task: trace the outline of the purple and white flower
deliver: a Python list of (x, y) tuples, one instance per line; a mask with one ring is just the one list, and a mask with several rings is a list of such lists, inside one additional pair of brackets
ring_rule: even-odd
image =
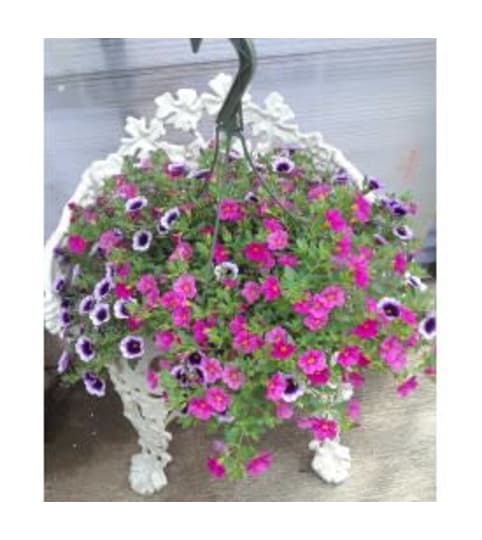
[(132, 243), (132, 247), (134, 251), (138, 251), (143, 252), (148, 250), (151, 244), (152, 238), (152, 232), (145, 230), (140, 230), (135, 233), (133, 237)]
[(119, 345), (119, 349), (125, 359), (134, 359), (142, 357), (144, 353), (144, 342), (142, 338), (137, 336), (133, 336), (129, 335), (122, 339)]
[(405, 205), (400, 201), (396, 199), (393, 199), (389, 201), (387, 206), (391, 214), (394, 216), (402, 217), (408, 214), (408, 207)]
[(60, 274), (58, 274), (55, 278), (53, 284), (53, 291), (57, 293), (61, 292), (64, 289), (66, 284), (66, 280), (64, 275)]
[(393, 228), (392, 230), (393, 234), (403, 241), (407, 241), (413, 238), (414, 235), (413, 232), (408, 226), (404, 225), (400, 225), (398, 226)]
[(399, 301), (393, 298), (387, 297), (383, 297), (377, 304), (377, 309), (382, 313), (389, 319), (394, 319), (399, 317), (401, 312), (401, 305)]
[(135, 212), (140, 210), (146, 206), (148, 202), (146, 197), (140, 196), (139, 196), (128, 199), (125, 204), (125, 211), (131, 213), (131, 212)]
[(382, 183), (378, 178), (370, 176), (366, 176), (366, 182), (367, 188), (371, 191), (375, 191), (380, 189), (383, 187)]
[(172, 162), (167, 164), (166, 169), (168, 173), (171, 177), (173, 177), (177, 178), (181, 176), (185, 176), (189, 170), (185, 162), (179, 161), (177, 162)]
[(62, 328), (65, 328), (71, 324), (72, 320), (72, 316), (70, 310), (64, 308), (60, 310), (59, 322)]
[(377, 233), (373, 235), (373, 237), (375, 244), (380, 245), (384, 245), (388, 244), (388, 240), (382, 235), (378, 233)]
[(166, 211), (159, 221), (158, 230), (160, 225), (164, 230), (168, 231), (172, 228), (175, 223), (179, 218), (181, 214), (178, 207), (174, 207)]
[(189, 379), (187, 370), (185, 366), (178, 364), (180, 365), (177, 365), (172, 368), (170, 373), (175, 377), (178, 383), (181, 387), (185, 388), (189, 386)]
[(89, 316), (94, 326), (100, 326), (104, 324), (110, 320), (110, 309), (108, 304), (104, 303), (98, 303), (93, 309), (90, 313)]
[(113, 309), (114, 317), (118, 319), (128, 319), (130, 316), (129, 312), (127, 308), (128, 304), (132, 303), (132, 300), (128, 300), (118, 299), (114, 304)]
[(335, 176), (333, 180), (333, 183), (337, 185), (346, 185), (348, 184), (350, 179), (347, 173), (343, 170), (338, 172)]
[(90, 313), (94, 307), (95, 305), (95, 301), (94, 296), (90, 295), (87, 295), (80, 301), (78, 311), (80, 315), (86, 315)]
[(295, 168), (295, 163), (287, 157), (278, 157), (272, 161), (272, 168), (276, 173), (283, 174), (290, 174)]
[(414, 289), (422, 292), (426, 290), (427, 289), (427, 285), (418, 277), (407, 272), (405, 275), (405, 283)]
[(300, 396), (304, 394), (304, 389), (301, 385), (297, 383), (292, 375), (287, 375), (285, 378), (286, 384), (285, 389), (281, 397), (286, 402), (290, 403), (296, 401)]
[(215, 266), (214, 271), (215, 276), (218, 281), (221, 281), (225, 279), (236, 279), (239, 273), (239, 269), (237, 265), (231, 262), (227, 261)]
[(257, 204), (259, 202), (259, 198), (258, 197), (254, 192), (250, 191), (245, 195), (244, 200), (249, 203)]
[(204, 356), (202, 352), (198, 351), (194, 351), (194, 352), (188, 354), (186, 358), (186, 361), (188, 365), (193, 366), (200, 366), (203, 360)]
[(108, 278), (104, 278), (101, 280), (95, 285), (94, 290), (94, 296), (96, 300), (101, 300), (107, 296), (111, 290), (112, 288), (112, 283)]
[(229, 413), (227, 408), (227, 410), (225, 411), (217, 414), (216, 417), (219, 423), (226, 424), (232, 423), (235, 419), (233, 415)]
[(436, 335), (436, 319), (435, 314), (429, 314), (421, 321), (418, 328), (419, 332), (425, 339), (429, 340), (433, 340)]
[(69, 353), (67, 351), (63, 351), (57, 362), (57, 373), (61, 374), (63, 373), (69, 368), (71, 361)]
[(82, 336), (77, 339), (75, 346), (75, 350), (78, 355), (82, 361), (86, 362), (90, 362), (95, 356), (95, 351), (93, 343), (90, 339), (85, 336)]
[(86, 391), (90, 394), (99, 397), (103, 397), (105, 394), (106, 386), (105, 381), (93, 373), (91, 372), (85, 372), (83, 376), (83, 380)]
[(189, 173), (188, 177), (200, 180), (208, 180), (211, 174), (211, 170), (209, 169), (201, 169), (199, 170), (194, 170)]

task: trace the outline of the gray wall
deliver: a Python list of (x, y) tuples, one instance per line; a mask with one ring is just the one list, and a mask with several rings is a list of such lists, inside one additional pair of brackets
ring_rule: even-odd
[[(303, 131), (320, 130), (328, 142), (337, 146), (364, 172), (378, 176), (393, 190), (410, 189), (421, 205), (416, 227), (423, 234), (435, 221), (435, 39), (255, 39), (258, 55), (258, 66), (251, 90), (255, 99), (262, 100), (272, 89), (281, 92), (293, 109)], [(187, 39), (45, 39), (45, 236), (52, 231), (82, 172), (95, 159), (100, 159), (117, 148), (126, 115), (153, 115), (155, 108), (153, 99), (164, 92), (191, 86), (201, 92), (207, 90), (207, 82), (220, 71), (236, 72), (234, 52), (226, 40), (207, 39), (196, 56), (192, 53)]]

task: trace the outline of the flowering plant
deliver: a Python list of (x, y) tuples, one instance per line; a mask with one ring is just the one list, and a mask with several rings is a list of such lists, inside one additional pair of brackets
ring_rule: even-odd
[(98, 396), (105, 395), (105, 365), (120, 357), (131, 367), (154, 348), (146, 375), (147, 391), (162, 387), (168, 408), (179, 411), (178, 421), (185, 427), (202, 421), (217, 438), (207, 466), (213, 476), (239, 478), (245, 474), (258, 475), (271, 465), (272, 454), (256, 447), (263, 432), (290, 418), (320, 441), (336, 439), (341, 431), (358, 424), (361, 406), (352, 393), (363, 385), (366, 370), (388, 370), (395, 376), (397, 393), (404, 398), (416, 387), (420, 374), (435, 375), (432, 339), (435, 335), (435, 318), (421, 268), (413, 261), (417, 243), (407, 221), (416, 208), (408, 197), (385, 194), (378, 179), (367, 176), (361, 189), (350, 182), (347, 173), (328, 164), (319, 170), (308, 151), (292, 148), (257, 156), (255, 176), (244, 159), (231, 151), (223, 177), (210, 174), (213, 151), (203, 150), (197, 163), (171, 162), (163, 151), (153, 151), (148, 159), (125, 157), (122, 173), (106, 179), (102, 193), (90, 207), (71, 206), (71, 227), (55, 251), (60, 270), (52, 286), (61, 298), (60, 320), (65, 347), (57, 368), (70, 383), (82, 379), (88, 393)]

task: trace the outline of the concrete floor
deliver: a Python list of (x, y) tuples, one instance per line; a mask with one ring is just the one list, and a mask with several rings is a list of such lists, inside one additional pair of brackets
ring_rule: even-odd
[(350, 446), (352, 454), (352, 477), (341, 486), (327, 485), (315, 476), (309, 466), (311, 454), (307, 448), (308, 436), (294, 426), (286, 425), (267, 435), (263, 447), (274, 450), (274, 466), (262, 477), (235, 482), (211, 479), (204, 465), (211, 441), (201, 427), (185, 431), (176, 426), (172, 427), (173, 439), (169, 448), (174, 460), (167, 466), (168, 486), (154, 496), (142, 497), (130, 490), (127, 478), (130, 456), (137, 451), (136, 434), (122, 414), (121, 402), (110, 385), (106, 398), (100, 399), (88, 396), (80, 385), (68, 390), (54, 390), (46, 393), (45, 458), (45, 501), (431, 501), (435, 500), (435, 384), (426, 378), (415, 393), (403, 400), (397, 397), (391, 376), (371, 376), (362, 394), (362, 426), (345, 435), (342, 441)]

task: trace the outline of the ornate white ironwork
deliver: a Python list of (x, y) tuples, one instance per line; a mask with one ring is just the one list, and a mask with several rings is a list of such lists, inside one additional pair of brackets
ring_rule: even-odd
[[(93, 162), (83, 174), (77, 188), (69, 202), (85, 205), (93, 202), (100, 191), (106, 178), (121, 172), (123, 157), (139, 152), (141, 157), (146, 157), (152, 150), (162, 149), (175, 161), (183, 160), (188, 162), (197, 158), (201, 149), (206, 147), (207, 143), (198, 127), (203, 116), (216, 116), (232, 82), (232, 77), (220, 74), (209, 83), (212, 92), (199, 95), (194, 89), (179, 89), (175, 96), (168, 92), (155, 99), (157, 110), (153, 119), (127, 117), (125, 129), (128, 136), (122, 138), (117, 152), (111, 154), (103, 160)], [(109, 372), (115, 386), (123, 401), (125, 414), (138, 432), (142, 452), (132, 458), (130, 480), (132, 488), (140, 493), (151, 493), (163, 487), (167, 482), (163, 470), (170, 458), (166, 450), (171, 435), (164, 430), (164, 422), (169, 412), (159, 396), (148, 395), (142, 374), (141, 380), (119, 364), (114, 363), (109, 366)], [(264, 106), (256, 105), (249, 94), (243, 96), (243, 111), (246, 137), (251, 151), (255, 153), (263, 153), (288, 143), (309, 148), (319, 165), (330, 162), (345, 170), (356, 184), (361, 185), (363, 174), (347, 160), (340, 150), (325, 143), (320, 132), (302, 133), (295, 121), (295, 115), (279, 93), (273, 91), (264, 101)], [(60, 331), (59, 319), (60, 303), (58, 296), (52, 290), (52, 283), (57, 270), (53, 251), (69, 228), (70, 210), (65, 205), (58, 225), (45, 246), (45, 279), (44, 308), (45, 326), (53, 335)], [(349, 449), (334, 442), (319, 443), (314, 440), (309, 447), (316, 452), (313, 462), (313, 468), (325, 481), (339, 483), (347, 477), (350, 463)], [(171, 144), (173, 131), (178, 140), (180, 131), (186, 140), (183, 144)]]

